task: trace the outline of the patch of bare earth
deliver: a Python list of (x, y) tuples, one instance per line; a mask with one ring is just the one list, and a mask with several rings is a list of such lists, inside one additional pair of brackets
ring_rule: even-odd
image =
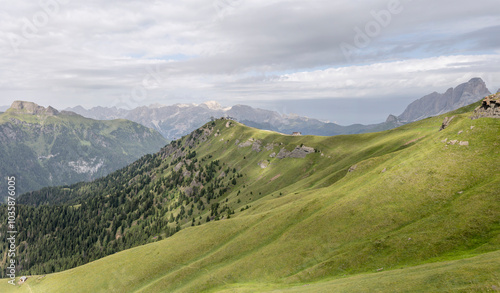
[(277, 175), (272, 178), (271, 178), (269, 182), (271, 182), (277, 179), (282, 175), (280, 174)]

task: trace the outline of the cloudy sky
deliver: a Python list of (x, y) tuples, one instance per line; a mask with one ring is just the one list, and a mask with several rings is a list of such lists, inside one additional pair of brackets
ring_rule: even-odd
[(0, 105), (8, 105), (16, 99), (33, 101), (45, 106), (52, 105), (59, 109), (79, 105), (89, 108), (96, 105), (129, 108), (151, 104), (198, 103), (214, 99), (224, 105), (245, 104), (276, 110), (282, 113), (295, 113), (335, 121), (341, 124), (382, 122), (389, 113), (400, 114), (411, 101), (434, 91), (442, 92), (474, 77), (482, 77), (492, 93), (500, 87), (500, 17), (497, 0), (464, 1), (406, 0), (308, 0), (197, 0), (175, 1), (149, 0), (49, 0), (33, 1), (3, 0), (0, 12)]

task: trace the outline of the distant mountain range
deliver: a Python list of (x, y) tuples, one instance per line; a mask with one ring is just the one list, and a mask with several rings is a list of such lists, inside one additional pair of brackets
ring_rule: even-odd
[[(146, 154), (156, 152), (166, 144), (166, 140), (157, 132), (134, 122), (123, 120), (101, 121), (85, 118), (72, 112), (64, 111), (60, 112), (52, 107), (45, 108), (34, 103), (17, 101), (4, 113), (0, 114), (0, 178), (12, 175), (18, 175), (18, 194), (48, 186), (63, 185), (83, 181), (87, 181), (95, 179), (127, 165)], [(0, 188), (5, 190), (6, 180), (0, 180)]]
[(189, 133), (215, 117), (231, 117), (249, 126), (260, 129), (276, 131), (281, 133), (290, 134), (294, 132), (300, 132), (305, 135), (331, 136), (345, 134), (352, 134), (381, 131), (394, 128), (409, 122), (436, 115), (453, 110), (477, 101), (490, 93), (482, 79), (476, 78), (449, 90), (443, 94), (433, 93), (417, 100), (408, 106), (401, 116), (390, 115), (385, 122), (368, 125), (356, 124), (348, 126), (343, 126), (293, 114), (289, 115), (283, 115), (273, 111), (255, 108), (245, 105), (236, 105), (231, 107), (223, 108), (219, 103), (212, 101), (199, 104), (178, 104), (167, 106), (160, 105), (144, 106), (129, 110), (112, 107), (95, 107), (88, 110), (80, 106), (65, 109), (90, 118), (104, 120), (121, 118), (130, 120), (155, 129), (163, 135), (167, 140), (174, 140)]
[[(297, 115), (282, 115), (277, 112), (240, 105), (224, 108), (216, 102), (208, 102), (200, 104), (179, 104), (168, 106), (158, 105), (127, 110), (115, 108), (97, 107), (87, 110), (79, 106), (60, 112), (52, 107), (44, 108), (33, 103), (17, 101), (0, 116), (0, 175), (23, 174), (19, 192), (35, 190), (46, 186), (61, 185), (98, 178), (130, 163), (147, 153), (155, 152), (166, 144), (168, 140), (174, 140), (191, 132), (212, 119), (220, 117), (231, 117), (249, 126), (289, 134), (296, 132), (313, 135), (328, 136), (382, 131), (400, 126), (407, 123), (453, 110), (476, 101), (491, 93), (481, 78), (473, 78), (468, 82), (449, 89), (443, 95), (435, 92), (421, 98), (410, 104), (400, 116), (390, 115), (385, 122), (379, 124), (343, 126)], [(114, 121), (97, 121), (92, 119), (107, 120)], [(127, 119), (133, 122), (113, 119)], [(4, 182), (0, 182), (1, 189)]]
[(115, 108), (97, 107), (87, 110), (80, 106), (65, 109), (86, 117), (105, 120), (121, 118), (130, 120), (155, 129), (161, 133), (167, 140), (174, 140), (187, 134), (214, 118), (231, 117), (242, 123), (255, 128), (274, 131), (287, 134), (298, 132), (309, 135), (330, 136), (344, 134), (350, 134), (381, 131), (393, 128), (403, 124), (391, 118), (381, 124), (366, 125), (356, 124), (348, 126), (343, 126), (333, 123), (327, 123), (316, 119), (294, 115), (282, 115), (277, 112), (252, 107), (245, 105), (240, 105), (224, 108), (217, 102), (212, 101), (199, 104), (177, 104), (169, 106), (144, 106), (129, 110)]
[(442, 114), (473, 103), (486, 96), (492, 94), (487, 88), (485, 82), (480, 78), (474, 78), (466, 83), (461, 84), (454, 88), (449, 88), (446, 92), (441, 94), (436, 92), (434, 92), (419, 99), (411, 103), (406, 109), (398, 118), (400, 121), (407, 122), (413, 122), (425, 118)]

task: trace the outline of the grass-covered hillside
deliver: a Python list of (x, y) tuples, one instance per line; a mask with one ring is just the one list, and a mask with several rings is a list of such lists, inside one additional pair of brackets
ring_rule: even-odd
[[(491, 118), (469, 119), (476, 104), (445, 115), (430, 118), (381, 133), (328, 137), (301, 136), (295, 137), (253, 129), (231, 121), (219, 120), (202, 128), (129, 169), (130, 174), (113, 173), (117, 186), (111, 187), (99, 199), (107, 205), (93, 204), (97, 213), (113, 205), (115, 195), (119, 206), (129, 204), (139, 197), (138, 210), (142, 209), (142, 203), (152, 199), (152, 210), (111, 233), (118, 237), (142, 223), (167, 222), (166, 227), (180, 227), (180, 231), (166, 239), (120, 252), (72, 269), (53, 274), (41, 274), (30, 277), (25, 284), (14, 288), (4, 279), (0, 284), (1, 292), (444, 292), (486, 292), (500, 289), (500, 164), (500, 120)], [(25, 197), (24, 202), (42, 208), (87, 205), (94, 197), (89, 191), (99, 182), (44, 194), (36, 193)], [(445, 116), (455, 116), (444, 130), (438, 131)], [(57, 239), (59, 228), (43, 232)], [(163, 233), (161, 229), (150, 234), (151, 239)], [(118, 225), (110, 218), (108, 230)], [(176, 193), (172, 182), (181, 187)], [(102, 188), (109, 188), (101, 181)]]
[(59, 112), (52, 108), (45, 109), (33, 103), (25, 102), (15, 102), (12, 107), (0, 115), (0, 185), (0, 189), (5, 190), (7, 176), (16, 175), (18, 192), (25, 192), (35, 190), (47, 186), (55, 186), (96, 179), (133, 162), (145, 154), (156, 152), (168, 142), (157, 132), (133, 122), (124, 120), (100, 121), (85, 118), (70, 112)]

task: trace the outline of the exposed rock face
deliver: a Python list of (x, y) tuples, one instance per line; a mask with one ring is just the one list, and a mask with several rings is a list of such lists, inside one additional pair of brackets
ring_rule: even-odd
[(455, 117), (456, 116), (451, 116), (453, 117), (445, 117), (445, 118), (440, 128), (440, 131), (445, 129)]
[[(256, 140), (252, 138), (238, 145), (240, 148), (252, 146), (252, 150), (256, 152), (260, 152), (261, 151), (262, 143), (260, 140)], [(240, 143), (239, 142), (239, 140), (237, 140), (236, 144)]]
[(258, 140), (256, 141), (252, 144), (252, 150), (256, 152), (260, 152), (261, 150), (261, 141)]
[(249, 140), (247, 141), (242, 143), (237, 146), (240, 147), (240, 148), (252, 146), (252, 144), (253, 144), (251, 140)]
[[(390, 129), (395, 128), (401, 126), (405, 124), (405, 122), (400, 121), (400, 120), (397, 116), (390, 114), (387, 118), (385, 122), (384, 122), (379, 125), (384, 125), (384, 128), (386, 129)], [(380, 131), (385, 130), (383, 129), (378, 130)]]
[(495, 118), (500, 118), (500, 93), (496, 93), (498, 94), (491, 95), (486, 97), (485, 98), (482, 102), (481, 106), (477, 107), (474, 112), (473, 117), (472, 115), (471, 119), (475, 119), (484, 117)]
[(104, 160), (102, 159), (97, 160), (97, 158), (93, 158), (88, 161), (82, 160), (84, 159), (79, 159), (76, 161), (72, 161), (68, 162), (68, 166), (70, 166), (73, 170), (74, 171), (79, 174), (88, 174), (92, 175), (98, 172), (100, 168), (104, 165)]
[(279, 146), (279, 144), (275, 143), (268, 143), (265, 147), (265, 148), (267, 151), (271, 151), (274, 147)]
[(283, 147), (277, 155), (276, 158), (280, 159), (287, 158), (305, 158), (307, 154), (314, 153), (314, 148), (303, 146), (297, 146), (295, 149), (290, 152), (286, 151)]
[(439, 115), (447, 112), (452, 111), (475, 102), (484, 97), (491, 94), (484, 82), (481, 78), (472, 78), (469, 82), (461, 84), (455, 88), (451, 88), (442, 94), (435, 92), (425, 96), (411, 103), (406, 109), (398, 118), (402, 121), (410, 122), (433, 116)]
[(23, 101), (14, 101), (10, 107), (10, 111), (17, 113), (22, 114), (41, 115), (54, 116), (59, 114), (59, 111), (50, 106), (46, 108), (42, 106), (37, 105), (36, 103)]
[(444, 141), (441, 142), (448, 144), (446, 145), (454, 145), (465, 146), (469, 146), (469, 141), (465, 141), (453, 140), (448, 141), (446, 138)]
[(265, 160), (266, 161), (261, 161), (257, 164), (263, 169), (264, 169), (268, 167), (269, 165), (269, 161)]
[(391, 116), (390, 114), (386, 120), (387, 123), (394, 123), (399, 121), (397, 117), (396, 116), (391, 114)]

